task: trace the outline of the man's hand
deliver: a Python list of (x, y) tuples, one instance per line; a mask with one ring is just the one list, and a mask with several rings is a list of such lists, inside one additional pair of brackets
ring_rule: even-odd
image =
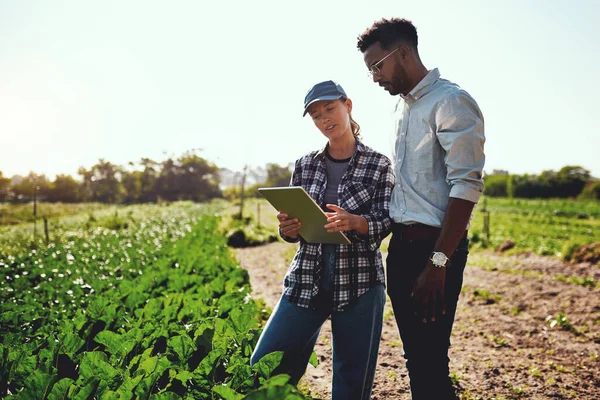
[(446, 312), (445, 307), (444, 292), (446, 271), (445, 267), (435, 267), (430, 259), (428, 263), (425, 269), (418, 278), (414, 287), (412, 295), (414, 302), (416, 316), (425, 323), (430, 322), (434, 322), (442, 316)]
[(328, 222), (324, 227), (329, 232), (338, 232), (354, 230), (361, 234), (368, 234), (368, 222), (364, 217), (349, 213), (339, 206), (331, 204), (327, 204), (326, 206), (335, 212), (326, 212)]
[[(413, 289), (413, 298), (417, 317), (421, 319), (426, 323), (435, 321), (445, 314), (445, 308), (444, 293), (446, 273), (446, 267), (438, 267), (434, 266), (432, 261), (428, 260), (427, 265), (425, 269), (418, 278)], [(448, 203), (446, 214), (442, 223), (442, 230), (432, 251), (442, 252), (451, 258), (464, 234), (475, 203), (465, 200), (451, 197)]]
[(277, 214), (277, 218), (280, 222), (279, 227), (281, 233), (287, 237), (294, 239), (298, 237), (301, 226), (301, 222), (297, 219), (288, 219), (289, 215), (281, 212)]

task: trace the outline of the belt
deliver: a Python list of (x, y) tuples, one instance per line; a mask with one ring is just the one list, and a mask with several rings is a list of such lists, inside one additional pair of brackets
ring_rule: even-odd
[[(408, 225), (399, 223), (394, 223), (392, 226), (392, 231), (394, 238), (403, 241), (418, 241), (437, 240), (441, 232), (441, 228), (440, 228), (418, 223)], [(466, 229), (462, 238), (466, 238), (468, 234), (468, 230)]]

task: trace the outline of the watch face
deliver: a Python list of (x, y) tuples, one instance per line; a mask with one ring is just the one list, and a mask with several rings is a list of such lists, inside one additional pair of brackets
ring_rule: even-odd
[(447, 258), (443, 253), (437, 252), (439, 253), (434, 253), (432, 257), (432, 260), (435, 265), (445, 265)]

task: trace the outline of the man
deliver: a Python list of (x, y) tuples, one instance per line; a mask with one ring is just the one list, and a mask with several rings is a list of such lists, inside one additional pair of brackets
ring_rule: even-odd
[(391, 94), (400, 96), (396, 109), (396, 124), (393, 162), (396, 179), (390, 205), (390, 215), (394, 221), (387, 260), (387, 285), (403, 345), (413, 399), (440, 400), (457, 398), (449, 376), (448, 353), (450, 337), (468, 253), (467, 229), (473, 210), (483, 191), (482, 171), (484, 164), (484, 130), (483, 117), (474, 99), (456, 84), (441, 78), (438, 69), (429, 70), (423, 65), (417, 49), (418, 41), (416, 29), (409, 20), (395, 18), (378, 20), (358, 38), (358, 46), (373, 80)]

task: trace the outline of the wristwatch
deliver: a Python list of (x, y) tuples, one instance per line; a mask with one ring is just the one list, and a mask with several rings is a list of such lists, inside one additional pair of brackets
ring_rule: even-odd
[(446, 267), (449, 259), (444, 253), (440, 252), (433, 252), (430, 257), (430, 259), (433, 263), (434, 266), (439, 267)]

